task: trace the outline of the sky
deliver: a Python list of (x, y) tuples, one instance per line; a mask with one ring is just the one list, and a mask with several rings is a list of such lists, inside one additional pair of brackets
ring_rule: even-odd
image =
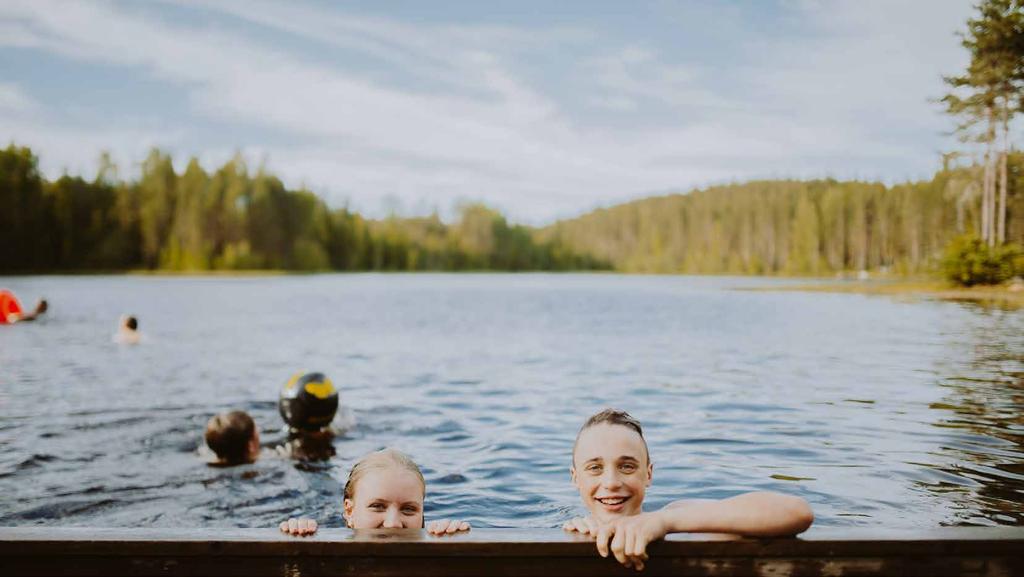
[(462, 202), (484, 202), (518, 222), (539, 225), (636, 198), (752, 179), (828, 177), (896, 182), (929, 178), (939, 166), (940, 153), (961, 147), (949, 133), (955, 124), (934, 101), (946, 91), (941, 76), (961, 73), (969, 60), (956, 35), (973, 12), (970, 0), (821, 0), (589, 2), (266, 2), (262, 1), (70, 2), (4, 0), (0, 5), (0, 143), (32, 146), (46, 175), (95, 174), (101, 152), (110, 151), (124, 178), (132, 178), (152, 146), (171, 153), (179, 169), (194, 155), (211, 171), (240, 152), (254, 170), (261, 164), (291, 187), (308, 187), (334, 207), (347, 206), (373, 217), (390, 213), (451, 215)]

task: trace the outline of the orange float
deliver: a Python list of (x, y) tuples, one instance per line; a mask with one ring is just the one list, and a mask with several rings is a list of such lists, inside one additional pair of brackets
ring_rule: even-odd
[(20, 303), (10, 291), (0, 289), (0, 324), (4, 324), (13, 323), (17, 321), (23, 313)]

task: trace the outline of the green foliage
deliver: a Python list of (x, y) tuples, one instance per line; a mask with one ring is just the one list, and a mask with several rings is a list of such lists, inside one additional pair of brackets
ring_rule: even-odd
[(951, 282), (964, 286), (999, 284), (1024, 273), (1024, 253), (1018, 245), (1013, 244), (991, 247), (980, 238), (972, 234), (957, 236), (947, 246), (942, 263), (943, 275)]
[[(107, 270), (138, 268), (185, 270), (229, 269), (350, 270), (618, 270), (627, 272), (739, 274), (830, 274), (834, 272), (885, 269), (911, 274), (938, 270), (945, 246), (962, 230), (973, 230), (979, 214), (979, 199), (962, 194), (979, 178), (975, 168), (940, 171), (931, 181), (887, 187), (877, 183), (822, 181), (765, 181), (731, 185), (631, 202), (537, 229), (509, 223), (501, 213), (477, 203), (463, 206), (456, 222), (444, 223), (438, 216), (369, 220), (345, 208), (331, 210), (312, 191), (287, 189), (279, 179), (262, 171), (252, 175), (239, 157), (208, 174), (194, 158), (179, 176), (167, 155), (155, 150), (150, 155), (137, 182), (116, 181), (117, 169), (105, 158), (95, 182), (67, 175), (49, 183), (39, 175), (36, 158), (29, 149), (10, 146), (0, 156), (0, 271)], [(1008, 239), (1024, 243), (1024, 161), (1024, 154), (1010, 154)]]
[(615, 269), (636, 272), (717, 274), (823, 274), (847, 271), (886, 269), (925, 273), (934, 269), (949, 238), (957, 233), (957, 201), (946, 192), (951, 173), (940, 173), (931, 181), (887, 187), (877, 183), (823, 181), (765, 181), (715, 187), (687, 194), (650, 198), (593, 212), (576, 219), (559, 222), (541, 231), (541, 237), (561, 241), (569, 250), (609, 262)]
[(52, 228), (53, 211), (48, 198), (44, 194), (44, 182), (38, 171), (38, 160), (29, 148), (12, 145), (0, 152), (0, 262), (6, 268), (13, 270), (38, 270), (46, 267), (49, 263), (42, 264), (46, 254), (52, 251), (51, 242), (44, 233)]
[(170, 157), (157, 149), (150, 152), (137, 182), (117, 182), (117, 167), (104, 155), (94, 183), (66, 175), (49, 184), (38, 173), (36, 158), (29, 149), (11, 146), (0, 154), (0, 271), (29, 271), (143, 268), (194, 271), (211, 269), (364, 270), (557, 270), (602, 268), (602, 262), (575, 254), (558, 243), (535, 241), (532, 229), (508, 224), (502, 215), (479, 204), (466, 207), (458, 223), (449, 227), (436, 217), (369, 221), (345, 209), (331, 211), (318, 196), (306, 190), (289, 191), (279, 179), (261, 170), (251, 177), (242, 158), (233, 159), (211, 175), (193, 157), (182, 174), (176, 172)]

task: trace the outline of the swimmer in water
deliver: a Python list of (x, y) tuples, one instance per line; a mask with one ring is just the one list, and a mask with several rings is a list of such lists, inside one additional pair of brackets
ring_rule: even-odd
[[(354, 529), (374, 529), (425, 528), (430, 535), (446, 535), (470, 530), (469, 522), (454, 520), (437, 520), (424, 525), (425, 480), (419, 468), (408, 456), (394, 449), (385, 449), (365, 456), (352, 467), (344, 491), (344, 517), (347, 527)], [(293, 518), (280, 524), (280, 531), (296, 536), (313, 535), (318, 527), (316, 520), (307, 518), (297, 519)]]
[(642, 505), (646, 490), (651, 483), (653, 468), (640, 424), (626, 412), (608, 409), (591, 416), (577, 434), (572, 456), (571, 477), (590, 516), (567, 521), (563, 528), (568, 531), (595, 536), (598, 553), (606, 558), (610, 551), (623, 566), (642, 570), (647, 559), (646, 545), (672, 532), (728, 533), (754, 537), (792, 536), (805, 531), (813, 522), (813, 513), (805, 499), (768, 492), (752, 492), (721, 500), (678, 500), (657, 511), (643, 512)]
[(23, 312), (20, 304), (14, 294), (6, 290), (0, 290), (0, 324), (12, 324), (20, 322), (27, 322), (34, 321), (48, 310), (48, 302), (44, 299), (40, 299), (32, 312), (28, 313)]
[(217, 466), (231, 466), (255, 462), (258, 458), (260, 453), (259, 433), (252, 418), (245, 411), (234, 411), (216, 415), (209, 420), (205, 433), (205, 441), (207, 445), (217, 456), (217, 461), (210, 463)]
[(331, 380), (318, 371), (309, 373), (295, 373), (285, 385), (280, 394), (278, 406), (282, 419), (288, 424), (288, 441), (277, 449), (284, 456), (298, 460), (309, 461), (324, 461), (336, 454), (333, 442), (336, 432), (331, 426), (340, 404), (339, 395)]
[(136, 317), (128, 315), (123, 315), (120, 320), (118, 331), (114, 337), (115, 342), (123, 344), (138, 344), (141, 339), (141, 335), (138, 329), (138, 321)]

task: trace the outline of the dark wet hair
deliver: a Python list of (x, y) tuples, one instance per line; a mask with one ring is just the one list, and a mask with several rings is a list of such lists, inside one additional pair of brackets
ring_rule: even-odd
[(138, 326), (138, 322), (136, 317), (132, 316), (128, 316), (125, 320), (125, 325), (128, 329), (133, 330), (137, 330)]
[(648, 446), (643, 434), (642, 427), (639, 421), (630, 415), (628, 412), (612, 408), (608, 408), (597, 413), (588, 418), (578, 432), (573, 447), (572, 456), (574, 461), (576, 446), (582, 433), (586, 430), (594, 426), (603, 424), (624, 426), (633, 430), (639, 435), (643, 443), (648, 462), (650, 462), (650, 458)]
[(228, 464), (238, 464), (250, 461), (249, 444), (255, 432), (255, 424), (252, 418), (243, 411), (233, 411), (216, 415), (209, 420), (205, 433), (205, 440), (210, 449), (214, 451), (221, 460)]

